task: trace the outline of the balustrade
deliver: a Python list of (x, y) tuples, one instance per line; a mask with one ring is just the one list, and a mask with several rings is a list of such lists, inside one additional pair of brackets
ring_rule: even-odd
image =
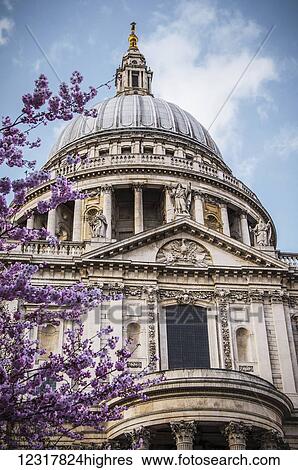
[(280, 260), (286, 263), (292, 267), (298, 268), (298, 253), (282, 253), (282, 251), (279, 255)]
[(229, 184), (238, 188), (258, 202), (258, 198), (249, 188), (236, 178), (229, 174), (224, 172), (213, 166), (197, 161), (196, 158), (192, 159), (170, 155), (156, 154), (148, 154), (130, 154), (102, 155), (84, 159), (81, 163), (66, 165), (62, 165), (51, 174), (53, 178), (58, 175), (67, 176), (82, 173), (87, 170), (103, 168), (110, 168), (124, 166), (126, 167), (130, 165), (145, 166), (158, 165), (162, 167), (182, 169), (188, 170), (224, 181)]
[[(30, 242), (26, 244), (21, 247), (21, 252), (25, 254), (39, 255), (44, 256), (48, 256), (59, 255), (60, 257), (77, 256), (82, 255), (85, 251), (85, 247), (84, 243), (66, 242), (62, 242), (57, 245), (51, 245), (45, 241), (33, 241), (35, 242)], [(18, 247), (15, 251), (19, 251)]]

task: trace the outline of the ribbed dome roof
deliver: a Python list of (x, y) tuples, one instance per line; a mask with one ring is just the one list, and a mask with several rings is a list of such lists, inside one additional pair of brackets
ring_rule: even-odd
[(99, 112), (96, 118), (79, 116), (71, 122), (62, 132), (57, 142), (51, 152), (51, 156), (68, 144), (82, 138), (98, 132), (129, 129), (145, 129), (157, 131), (162, 131), (174, 133), (191, 139), (204, 145), (219, 156), (221, 156), (220, 151), (208, 132), (194, 117), (176, 105), (161, 99), (150, 96), (134, 95), (123, 95), (107, 99), (93, 107)]

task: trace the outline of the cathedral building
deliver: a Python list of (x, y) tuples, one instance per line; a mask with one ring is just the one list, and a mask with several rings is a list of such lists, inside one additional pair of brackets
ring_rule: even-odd
[[(44, 215), (37, 215), (26, 222), (29, 228), (45, 227), (62, 240), (58, 247), (49, 246), (44, 240), (32, 242), (10, 255), (12, 259), (39, 264), (46, 261), (34, 282), (39, 285), (49, 284), (65, 286), (77, 281), (102, 287), (104, 292), (122, 292), (124, 299), (108, 302), (90, 312), (84, 320), (87, 334), (91, 335), (101, 327), (111, 324), (121, 343), (131, 337), (133, 347), (138, 344), (130, 360), (132, 371), (141, 371), (155, 355), (159, 360), (151, 368), (152, 377), (163, 371), (166, 380), (148, 389), (148, 401), (131, 400), (122, 420), (108, 423), (102, 436), (88, 431), (86, 437), (90, 443), (110, 442), (121, 446), (141, 435), (144, 449), (257, 449), (298, 448), (298, 255), (277, 250), (277, 236), (273, 220), (254, 192), (234, 176), (209, 133), (193, 116), (173, 103), (154, 97), (152, 85), (153, 73), (139, 49), (135, 26), (132, 22), (128, 48), (116, 73), (116, 95), (96, 105), (97, 118), (80, 116), (66, 125), (43, 168), (51, 172), (51, 180), (31, 190), (18, 218), (21, 223), (26, 211), (50, 196), (50, 186), (60, 174), (72, 180), (75, 187), (88, 195), (85, 199), (66, 203)], [(61, 348), (64, 326), (47, 325), (37, 333), (42, 344), (53, 351)], [(81, 155), (80, 163), (69, 163), (69, 154)]]

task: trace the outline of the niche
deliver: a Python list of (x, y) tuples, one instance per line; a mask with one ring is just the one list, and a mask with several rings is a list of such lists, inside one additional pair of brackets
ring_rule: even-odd
[(141, 329), (139, 324), (135, 322), (132, 322), (127, 325), (127, 339), (130, 339), (131, 342), (128, 346), (129, 351), (132, 353), (135, 358), (140, 356), (140, 346), (138, 346), (140, 343), (140, 337)]
[(236, 334), (236, 338), (237, 352), (238, 362), (243, 363), (252, 361), (250, 332), (245, 328), (241, 327), (237, 329)]

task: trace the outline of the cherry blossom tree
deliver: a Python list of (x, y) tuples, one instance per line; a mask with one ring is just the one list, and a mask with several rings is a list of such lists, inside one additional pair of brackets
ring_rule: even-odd
[[(91, 427), (100, 433), (108, 421), (120, 419), (126, 406), (114, 404), (116, 398), (145, 398), (144, 389), (162, 379), (148, 380), (145, 375), (150, 369), (150, 365), (140, 373), (134, 374), (129, 370), (128, 360), (131, 355), (126, 345), (117, 349), (118, 338), (113, 336), (111, 328), (100, 330), (93, 338), (85, 338), (81, 317), (101, 302), (111, 300), (97, 287), (87, 287), (80, 283), (61, 288), (48, 285), (42, 286), (34, 284), (34, 278), (39, 268), (36, 264), (13, 263), (7, 254), (17, 247), (34, 240), (45, 239), (51, 244), (60, 243), (44, 229), (29, 229), (18, 224), (17, 214), (26, 201), (28, 191), (51, 179), (48, 172), (35, 169), (36, 162), (27, 157), (33, 150), (37, 151), (41, 144), (40, 139), (30, 140), (30, 136), (36, 127), (58, 120), (68, 121), (76, 114), (96, 116), (95, 110), (86, 110), (86, 105), (96, 96), (97, 91), (93, 86), (85, 93), (81, 88), (83, 77), (77, 72), (73, 72), (69, 85), (62, 83), (56, 96), (51, 92), (46, 78), (43, 74), (36, 80), (33, 92), (23, 96), (20, 115), (15, 119), (3, 117), (0, 132), (0, 165), (24, 169), (24, 177), (14, 180), (6, 176), (0, 178), (0, 448), (49, 448), (84, 438), (84, 428)], [(44, 213), (67, 201), (86, 197), (73, 188), (68, 179), (59, 176), (51, 187), (51, 197), (37, 205), (34, 213)], [(36, 338), (36, 331), (48, 325), (57, 326), (64, 321), (71, 325), (65, 333), (61, 352), (44, 351)], [(31, 218), (34, 211), (27, 211), (25, 218)], [(78, 156), (72, 155), (70, 159), (77, 162)], [(30, 311), (26, 306), (30, 303)], [(113, 300), (120, 296), (114, 295)]]

